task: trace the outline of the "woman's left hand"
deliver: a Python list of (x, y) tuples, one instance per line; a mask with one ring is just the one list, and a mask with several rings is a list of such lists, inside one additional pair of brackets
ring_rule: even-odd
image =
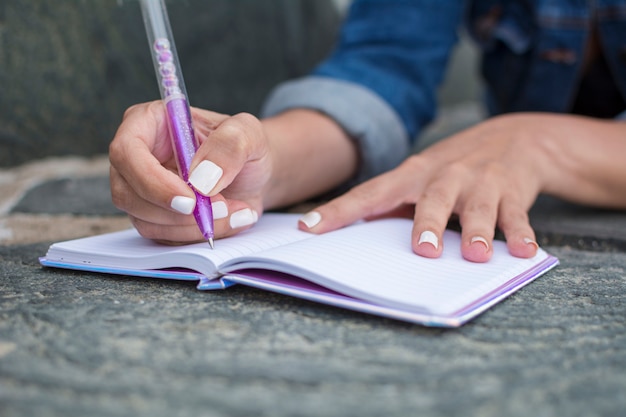
[[(352, 190), (307, 214), (301, 219), (300, 228), (315, 233), (322, 233), (348, 225), (357, 220), (397, 215), (412, 217), (414, 221), (411, 242), (413, 252), (426, 257), (439, 257), (443, 249), (443, 233), (451, 216), (456, 214), (462, 228), (462, 254), (468, 261), (485, 262), (491, 258), (496, 226), (504, 233), (510, 253), (519, 257), (533, 257), (538, 247), (527, 213), (541, 191), (577, 202), (626, 206), (625, 172), (618, 178), (608, 174), (624, 164), (613, 153), (625, 150), (624, 130), (626, 123), (603, 121), (573, 116), (520, 113), (493, 118), (448, 138), (409, 158), (398, 167), (356, 187)], [(622, 191), (616, 197), (615, 188)]]

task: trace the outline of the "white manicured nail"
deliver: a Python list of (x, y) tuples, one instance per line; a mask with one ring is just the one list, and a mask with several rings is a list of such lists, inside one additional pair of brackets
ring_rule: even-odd
[(212, 162), (204, 159), (194, 170), (189, 177), (189, 183), (202, 194), (209, 195), (210, 192), (215, 186), (223, 174), (223, 170), (219, 166)]
[(312, 212), (307, 213), (300, 218), (299, 220), (307, 226), (307, 228), (311, 228), (315, 226), (320, 222), (322, 218), (320, 213), (315, 211), (310, 211)]
[(196, 200), (192, 198), (183, 196), (175, 196), (172, 200), (170, 205), (172, 209), (176, 210), (180, 213), (187, 215), (191, 214), (195, 208)]
[(221, 201), (216, 201), (218, 202), (212, 202), (211, 206), (212, 204), (213, 219), (219, 219), (226, 218), (228, 215), (228, 211), (225, 202)]
[(237, 228), (247, 226), (255, 223), (258, 219), (258, 214), (254, 211), (250, 209), (246, 208), (233, 213), (230, 217), (230, 224), (231, 228)]
[(530, 238), (527, 237), (523, 239), (524, 243), (528, 245), (529, 244), (535, 246), (535, 248), (538, 248), (539, 246), (537, 242)]
[(419, 239), (418, 244), (419, 245), (423, 243), (429, 243), (434, 246), (435, 249), (439, 248), (438, 247), (438, 239), (436, 235), (431, 231), (426, 231), (422, 232)]
[(471, 244), (478, 242), (482, 243), (485, 247), (486, 250), (489, 250), (489, 244), (485, 238), (481, 236), (475, 236), (471, 238), (470, 243)]

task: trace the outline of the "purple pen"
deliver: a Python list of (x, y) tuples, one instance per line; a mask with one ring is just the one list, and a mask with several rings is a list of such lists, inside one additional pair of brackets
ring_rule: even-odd
[[(149, 43), (150, 43), (153, 61), (162, 99), (165, 105), (169, 130), (180, 175), (188, 183), (191, 163), (199, 145), (194, 132), (187, 95), (167, 13), (163, 0), (140, 0), (141, 7)], [(213, 249), (214, 245), (213, 215), (210, 198), (194, 190), (196, 198), (196, 203), (193, 213), (202, 234)]]

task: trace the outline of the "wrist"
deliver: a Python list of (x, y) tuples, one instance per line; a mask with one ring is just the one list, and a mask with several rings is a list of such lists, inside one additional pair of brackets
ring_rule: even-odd
[(306, 200), (335, 188), (353, 176), (357, 168), (358, 154), (356, 145), (334, 120), (316, 111), (304, 109), (294, 109), (262, 121), (270, 150), (272, 171), (263, 193), (264, 208), (268, 209), (286, 206)]

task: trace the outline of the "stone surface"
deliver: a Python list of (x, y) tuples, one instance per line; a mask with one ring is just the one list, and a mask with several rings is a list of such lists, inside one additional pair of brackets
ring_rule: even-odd
[[(138, 3), (132, 0), (118, 1), (101, 0), (54, 2), (43, 0), (3, 0), (0, 6), (0, 166), (16, 166), (32, 159), (60, 155), (95, 155), (105, 153), (126, 108), (133, 104), (160, 98)], [(264, 96), (278, 81), (304, 74), (327, 53), (333, 44), (340, 14), (331, 0), (267, 0), (260, 2), (241, 0), (187, 0), (183, 2), (167, 1), (191, 105), (226, 113), (257, 112)]]
[(542, 198), (532, 210), (532, 220), (546, 249), (560, 258), (561, 265), (458, 330), (434, 329), (347, 311), (243, 287), (208, 293), (196, 290), (194, 284), (46, 269), (37, 263), (52, 241), (129, 227), (125, 217), (111, 211), (111, 205), (97, 194), (106, 192), (106, 161), (69, 159), (65, 163), (61, 160), (35, 162), (19, 169), (0, 171), (0, 180), (21, 184), (24, 189), (4, 194), (0, 222), (14, 237), (0, 241), (0, 415), (5, 416), (309, 416), (530, 416), (621, 416), (626, 406), (626, 281), (626, 214), (588, 209)]
[(261, 416), (468, 416), (621, 416), (626, 408), (626, 255), (622, 253), (596, 253), (556, 247), (546, 248), (561, 259), (562, 265), (458, 330), (431, 329), (337, 309), (246, 288), (210, 293), (197, 291), (192, 284), (42, 269), (35, 258), (46, 251), (47, 242), (33, 245), (0, 247), (0, 414), (4, 416)]
[(126, 215), (112, 204), (108, 176), (95, 176), (97, 177), (73, 178), (65, 178), (52, 180), (34, 187), (12, 208), (11, 213), (48, 214), (53, 215), (62, 214), (85, 215)]

